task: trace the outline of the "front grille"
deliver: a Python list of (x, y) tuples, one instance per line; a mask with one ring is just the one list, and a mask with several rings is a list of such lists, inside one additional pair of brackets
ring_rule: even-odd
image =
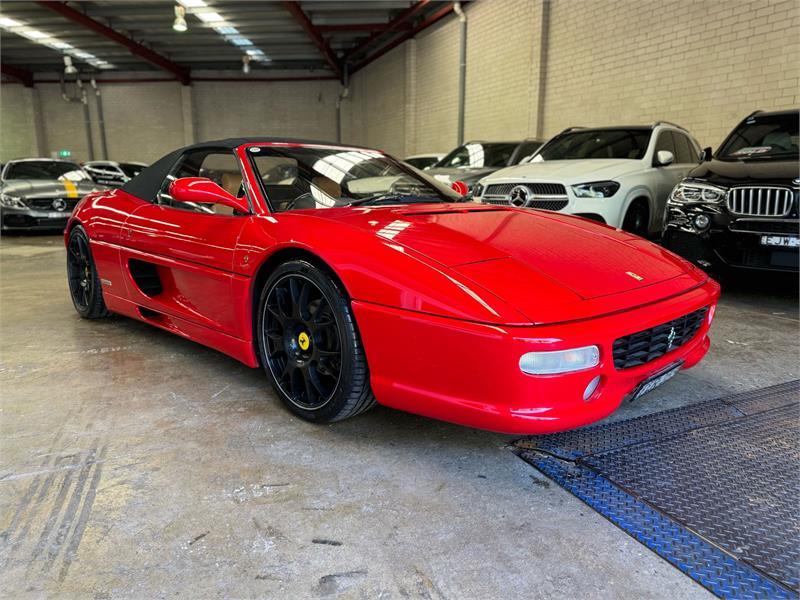
[(704, 307), (681, 317), (651, 328), (619, 338), (613, 343), (613, 354), (614, 364), (617, 369), (625, 369), (642, 365), (663, 356), (668, 352), (681, 346), (693, 338), (702, 325), (709, 308)]
[(565, 200), (540, 200), (534, 199), (527, 204), (526, 207), (540, 209), (545, 210), (556, 211), (560, 210), (566, 207), (569, 201)]
[(729, 227), (731, 231), (737, 232), (748, 233), (783, 234), (796, 235), (800, 234), (800, 225), (797, 220), (754, 220), (740, 219), (731, 223)]
[(523, 204), (516, 204), (523, 207), (555, 211), (565, 208), (568, 204), (565, 186), (557, 183), (517, 183), (488, 185), (481, 199), (483, 203), (498, 205), (511, 205), (510, 194), (515, 187), (525, 187), (528, 191), (527, 201)]
[[(525, 207), (545, 210), (556, 211), (560, 210), (566, 207), (569, 201), (565, 200), (543, 200), (535, 199), (528, 202)], [(509, 200), (501, 198), (488, 198), (484, 196), (481, 201), (487, 204), (509, 206), (510, 204)]]
[(728, 194), (727, 202), (729, 210), (734, 214), (751, 216), (780, 217), (788, 215), (791, 210), (794, 197), (794, 191), (788, 188), (768, 187), (737, 187), (730, 190)]
[(513, 183), (509, 184), (500, 184), (488, 185), (483, 196), (506, 197), (515, 186), (522, 185), (527, 188), (532, 195), (537, 196), (543, 195), (546, 196), (566, 196), (566, 190), (564, 185), (555, 183), (526, 183), (522, 184)]
[(72, 199), (68, 198), (54, 198), (40, 198), (24, 199), (25, 204), (34, 209), (39, 210), (43, 210), (54, 211), (59, 209), (54, 208), (53, 203), (59, 200), (63, 200), (66, 206), (62, 211), (66, 213), (72, 211), (79, 201), (77, 198)]

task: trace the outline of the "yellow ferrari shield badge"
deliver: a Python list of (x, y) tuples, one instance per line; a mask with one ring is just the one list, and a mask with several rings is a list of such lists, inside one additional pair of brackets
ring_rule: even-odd
[(298, 344), (303, 351), (307, 351), (310, 346), (310, 338), (306, 332), (301, 332), (298, 337)]

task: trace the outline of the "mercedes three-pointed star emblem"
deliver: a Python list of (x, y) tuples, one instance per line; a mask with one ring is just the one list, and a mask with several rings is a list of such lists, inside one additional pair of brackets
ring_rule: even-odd
[(527, 187), (523, 185), (519, 185), (512, 188), (509, 193), (508, 198), (511, 205), (519, 207), (525, 206), (527, 204), (528, 200), (529, 191)]

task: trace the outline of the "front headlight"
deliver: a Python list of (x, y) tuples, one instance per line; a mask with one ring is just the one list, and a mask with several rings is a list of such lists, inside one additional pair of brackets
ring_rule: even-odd
[(600, 354), (598, 347), (593, 345), (569, 350), (533, 352), (526, 353), (520, 358), (519, 367), (525, 373), (536, 375), (546, 375), (578, 371), (598, 366)]
[(617, 192), (620, 187), (620, 183), (613, 181), (600, 181), (581, 184), (571, 186), (576, 197), (585, 198), (607, 198), (612, 196)]
[(4, 194), (0, 194), (0, 205), (10, 208), (16, 208), (23, 209), (27, 208), (26, 204), (22, 200), (21, 198)]
[(475, 198), (479, 198), (481, 197), (483, 193), (484, 187), (481, 183), (477, 183), (474, 187), (472, 191), (472, 196)]
[(719, 204), (724, 200), (727, 194), (727, 189), (713, 185), (688, 181), (681, 181), (673, 190), (669, 197), (669, 202), (674, 204), (693, 203), (702, 203)]

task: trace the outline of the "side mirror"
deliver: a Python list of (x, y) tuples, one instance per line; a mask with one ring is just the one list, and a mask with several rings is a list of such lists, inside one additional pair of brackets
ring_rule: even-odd
[(465, 182), (461, 181), (454, 181), (451, 185), (452, 189), (462, 196), (466, 196), (469, 192), (469, 187)]
[(187, 177), (173, 180), (169, 187), (169, 193), (173, 200), (180, 202), (208, 204), (221, 204), (242, 213), (250, 213), (250, 208), (246, 200), (237, 198), (209, 179), (200, 177)]
[(658, 151), (656, 155), (655, 166), (659, 167), (663, 166), (667, 166), (673, 163), (675, 159), (674, 155), (671, 151), (662, 150)]
[(700, 161), (702, 162), (706, 162), (711, 160), (713, 153), (713, 149), (710, 147), (706, 147), (701, 151), (700, 156)]

